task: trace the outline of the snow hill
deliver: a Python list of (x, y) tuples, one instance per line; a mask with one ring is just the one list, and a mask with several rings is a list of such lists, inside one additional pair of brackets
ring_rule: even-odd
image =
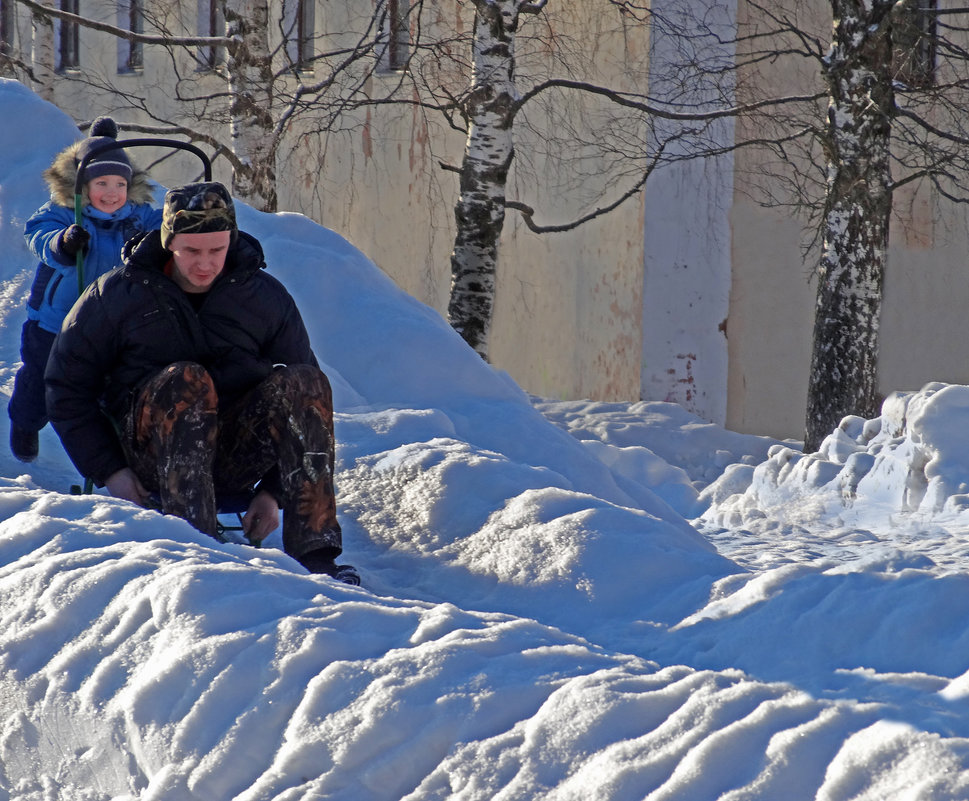
[[(818, 454), (803, 455), (794, 444), (724, 431), (666, 403), (559, 403), (531, 398), (466, 347), (437, 314), (408, 297), (348, 241), (297, 214), (260, 215), (239, 203), (240, 226), (262, 239), (272, 271), (292, 289), (335, 390), (339, 506), (348, 560), (360, 567), (364, 589), (309, 575), (279, 550), (278, 534), (263, 548), (215, 543), (182, 522), (107, 497), (66, 494), (77, 477), (49, 429), (42, 433), (40, 460), (27, 467), (0, 452), (0, 799), (89, 801), (383, 799), (838, 800), (969, 799), (969, 576), (968, 387), (935, 385), (891, 397), (877, 420), (846, 420)], [(21, 239), (24, 220), (47, 198), (39, 173), (79, 133), (67, 117), (14, 81), (0, 81), (0, 114), (18, 123), (0, 128), (0, 378), (7, 396), (16, 370), (23, 305), (34, 267)]]

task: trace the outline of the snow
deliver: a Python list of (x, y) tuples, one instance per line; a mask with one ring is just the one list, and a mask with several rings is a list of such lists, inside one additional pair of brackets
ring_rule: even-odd
[[(0, 452), (0, 799), (110, 800), (495, 799), (856, 800), (969, 799), (969, 387), (936, 384), (889, 397), (876, 420), (847, 419), (817, 454), (803, 455), (795, 443), (725, 431), (669, 403), (554, 402), (530, 397), (466, 347), (437, 314), (406, 296), (350, 243), (296, 214), (261, 215), (239, 204), (242, 226), (263, 240), (272, 270), (293, 290), (335, 389), (339, 504), (348, 561), (360, 568), (365, 586), (357, 589), (309, 574), (281, 552), (277, 533), (262, 549), (210, 541), (185, 523), (106, 497), (68, 494), (77, 477), (50, 429), (42, 432), (41, 458), (29, 467)], [(8, 396), (16, 368), (23, 303), (34, 268), (20, 234), (25, 219), (46, 197), (40, 174), (57, 150), (79, 135), (69, 119), (13, 81), (0, 81), (0, 110), (19, 124), (0, 128), (0, 383)]]

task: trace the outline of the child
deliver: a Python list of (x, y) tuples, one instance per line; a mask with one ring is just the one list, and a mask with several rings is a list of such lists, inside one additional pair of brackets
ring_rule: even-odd
[(25, 238), (33, 254), (40, 260), (27, 304), (27, 320), (22, 329), (21, 350), (22, 366), (18, 372), (9, 405), (11, 451), (18, 460), (28, 463), (38, 457), (38, 434), (48, 421), (45, 404), (44, 373), (50, 349), (66, 315), (78, 298), (77, 253), (84, 251), (83, 274), (86, 285), (119, 264), (124, 241), (139, 233), (160, 228), (162, 211), (151, 206), (152, 192), (146, 172), (133, 168), (123, 149), (106, 150), (93, 157), (85, 167), (81, 226), (75, 223), (74, 192), (77, 169), (82, 158), (96, 146), (117, 139), (118, 127), (110, 117), (100, 117), (93, 122), (88, 138), (75, 143), (60, 153), (44, 173), (52, 198), (32, 215), (25, 225)]

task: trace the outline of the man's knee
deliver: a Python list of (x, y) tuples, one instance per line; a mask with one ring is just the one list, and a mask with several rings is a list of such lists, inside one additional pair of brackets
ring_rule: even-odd
[(129, 446), (128, 461), (144, 483), (146, 476), (165, 475), (168, 482), (176, 471), (175, 462), (187, 466), (191, 461), (193, 470), (203, 463), (214, 450), (218, 423), (217, 413), (218, 409), (217, 397), (212, 378), (202, 366), (193, 362), (177, 362), (162, 369), (145, 384), (130, 416), (125, 419), (124, 428)]
[(198, 363), (185, 361), (171, 364), (154, 375), (143, 388), (141, 398), (140, 427), (155, 425), (159, 420), (178, 420), (193, 421), (216, 416), (218, 408), (218, 399), (213, 380), (207, 370)]
[(189, 361), (180, 361), (169, 365), (160, 372), (162, 380), (177, 385), (197, 387), (208, 386), (214, 388), (214, 381), (204, 366), (198, 363)]
[(332, 392), (330, 383), (325, 373), (318, 368), (311, 365), (288, 365), (275, 368), (263, 383), (269, 391), (278, 397), (302, 398), (311, 397), (323, 399), (328, 406), (332, 405)]
[(147, 388), (150, 394), (156, 397), (160, 395), (174, 400), (174, 407), (183, 409), (189, 407), (201, 406), (207, 409), (215, 409), (217, 405), (217, 395), (213, 379), (207, 370), (200, 364), (188, 361), (170, 364), (156, 375), (149, 383)]

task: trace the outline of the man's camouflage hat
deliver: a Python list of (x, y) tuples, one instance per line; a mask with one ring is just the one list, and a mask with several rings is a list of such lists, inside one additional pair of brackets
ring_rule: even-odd
[(200, 182), (174, 188), (168, 191), (165, 197), (161, 230), (162, 245), (167, 248), (176, 234), (183, 233), (208, 233), (222, 231), (232, 231), (231, 242), (237, 237), (237, 227), (233, 201), (230, 194), (224, 185), (218, 182)]

